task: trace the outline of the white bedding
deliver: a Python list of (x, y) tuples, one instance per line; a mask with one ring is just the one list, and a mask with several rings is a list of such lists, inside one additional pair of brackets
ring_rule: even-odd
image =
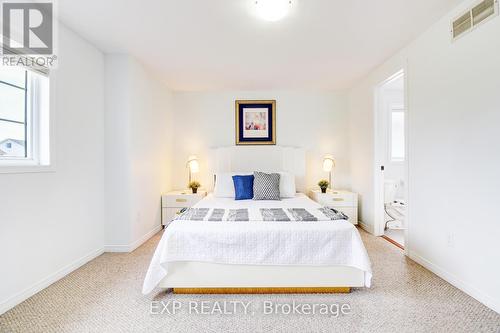
[(224, 208), (225, 212), (221, 221), (227, 221), (229, 210), (234, 209), (248, 209), (248, 220), (252, 222), (259, 222), (263, 221), (263, 217), (260, 208), (282, 208), (284, 213), (285, 213), (291, 222), (295, 220), (287, 208), (304, 208), (310, 213), (319, 221), (331, 221), (331, 219), (320, 211), (318, 209), (323, 207), (303, 194), (297, 194), (292, 198), (283, 198), (279, 201), (271, 200), (234, 200), (233, 198), (217, 197), (210, 193), (204, 200), (192, 207), (195, 208), (209, 208), (208, 213), (204, 216), (203, 221), (209, 221), (213, 209)]
[(312, 212), (322, 207), (301, 193), (295, 197), (274, 201), (256, 201), (250, 200), (236, 201), (230, 198), (218, 198), (210, 195), (196, 204), (194, 208), (223, 208), (228, 209), (249, 208), (250, 222), (173, 221), (166, 229), (156, 250), (147, 273), (143, 287), (143, 294), (151, 292), (168, 273), (169, 263), (177, 261), (192, 261), (228, 264), (265, 265), (343, 265), (357, 268), (365, 271), (365, 286), (369, 288), (372, 275), (370, 261), (357, 229), (346, 220), (327, 221), (323, 218), (316, 222), (264, 222), (258, 214), (259, 208), (305, 208)]

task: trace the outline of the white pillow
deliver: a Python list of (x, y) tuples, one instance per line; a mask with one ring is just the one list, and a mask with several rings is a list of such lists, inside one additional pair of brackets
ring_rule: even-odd
[(232, 176), (237, 175), (253, 175), (253, 172), (224, 172), (220, 173), (216, 173), (215, 178), (214, 197), (231, 198), (235, 198), (235, 190), (233, 181)]
[[(216, 177), (214, 191), (214, 197), (231, 198), (235, 198), (235, 191), (232, 176), (237, 175), (253, 175), (253, 172), (224, 172), (220, 173), (216, 173)], [(292, 198), (296, 196), (296, 192), (295, 177), (293, 174), (286, 172), (278, 172), (280, 175), (280, 198)]]
[(280, 197), (283, 198), (291, 198), (296, 196), (296, 192), (295, 177), (293, 174), (286, 172), (278, 172), (280, 175)]

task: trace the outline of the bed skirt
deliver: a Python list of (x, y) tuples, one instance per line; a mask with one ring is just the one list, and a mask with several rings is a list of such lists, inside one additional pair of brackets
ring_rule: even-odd
[(158, 286), (165, 289), (174, 289), (174, 293), (201, 294), (237, 294), (246, 293), (250, 294), (269, 293), (347, 293), (351, 287), (364, 287), (365, 277), (365, 271), (353, 267), (340, 265), (332, 266), (266, 265), (236, 265), (186, 261), (170, 263), (168, 275), (160, 282)]
[(350, 293), (350, 287), (281, 287), (272, 287), (270, 288), (173, 288), (173, 293), (176, 294), (316, 294), (339, 293)]

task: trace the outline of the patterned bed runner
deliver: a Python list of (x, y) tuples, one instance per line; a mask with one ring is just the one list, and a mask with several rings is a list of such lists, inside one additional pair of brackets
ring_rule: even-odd
[(208, 208), (190, 208), (185, 210), (180, 214), (180, 215), (176, 217), (176, 220), (184, 220), (199, 221), (203, 221), (208, 213), (210, 209)]
[(244, 221), (249, 221), (248, 209), (230, 209), (228, 214), (227, 221), (237, 221), (235, 222)]
[(326, 216), (332, 220), (341, 220), (343, 219), (348, 220), (349, 217), (343, 213), (332, 208), (324, 207), (318, 209), (320, 211)]
[(223, 221), (223, 218), (225, 213), (225, 209), (214, 209), (211, 215), (208, 220), (211, 221)]
[[(187, 208), (180, 215), (176, 217), (176, 220), (193, 221), (211, 221), (215, 222), (228, 221), (240, 222), (249, 221), (249, 211), (247, 208), (237, 209), (229, 209), (217, 208), (213, 209), (209, 208)], [(305, 208), (290, 208), (286, 209), (278, 208), (261, 208), (259, 209), (262, 221), (268, 221), (272, 222), (283, 221), (281, 222), (298, 221), (309, 222), (318, 221), (318, 218), (312, 214)], [(346, 220), (349, 218), (346, 215), (332, 208), (323, 207), (318, 209), (326, 218), (325, 220)]]
[(303, 208), (290, 208), (292, 209), (288, 209), (288, 210), (293, 217), (294, 221), (317, 221), (318, 219), (313, 215)]
[(285, 221), (290, 221), (290, 219), (282, 208), (270, 208), (272, 209), (266, 208), (261, 208), (260, 210), (262, 217), (263, 221), (282, 221), (287, 222)]

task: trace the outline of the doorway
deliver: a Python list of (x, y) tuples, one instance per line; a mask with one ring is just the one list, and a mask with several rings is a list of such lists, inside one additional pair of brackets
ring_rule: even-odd
[(403, 250), (407, 244), (407, 224), (408, 209), (407, 190), (408, 186), (407, 177), (407, 122), (406, 93), (406, 83), (404, 70), (400, 70), (377, 86), (375, 93), (375, 185), (375, 232), (377, 236), (381, 236)]

